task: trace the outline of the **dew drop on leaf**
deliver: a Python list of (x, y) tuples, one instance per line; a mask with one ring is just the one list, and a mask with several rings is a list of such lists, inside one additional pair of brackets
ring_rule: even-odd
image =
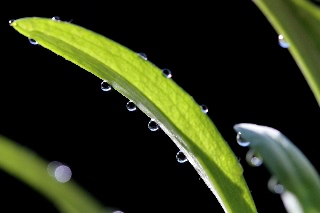
[(268, 184), (268, 189), (272, 192), (276, 194), (280, 194), (283, 193), (284, 189), (284, 186), (279, 183), (277, 179), (273, 176), (269, 179)]
[(135, 111), (136, 109), (136, 105), (132, 102), (134, 101), (129, 100), (131, 101), (127, 102), (126, 107), (128, 110), (129, 111)]
[(157, 131), (159, 129), (159, 125), (154, 121), (156, 120), (151, 119), (148, 124), (148, 128), (152, 131)]
[(52, 20), (56, 21), (60, 21), (60, 17), (59, 16), (55, 16), (51, 18), (53, 19)]
[(187, 162), (187, 158), (181, 150), (179, 150), (176, 155), (176, 158), (177, 162), (182, 163), (183, 163)]
[(172, 78), (172, 74), (170, 70), (166, 68), (162, 69), (162, 71), (163, 75), (167, 78)]
[(249, 165), (255, 167), (261, 166), (263, 162), (262, 158), (260, 157), (252, 150), (252, 149), (248, 151), (246, 155), (246, 160)]
[(12, 26), (12, 24), (13, 24), (15, 20), (14, 19), (10, 19), (12, 20), (9, 20), (9, 25)]
[(200, 107), (203, 113), (207, 114), (208, 112), (208, 107), (206, 105), (202, 104), (201, 106), (200, 104)]
[(112, 89), (112, 88), (108, 83), (107, 81), (102, 81), (101, 86), (101, 90), (107, 92), (107, 91), (111, 91)]
[(240, 132), (238, 132), (236, 138), (238, 144), (243, 147), (246, 147), (250, 145), (250, 142), (247, 141), (243, 139)]
[(34, 45), (38, 45), (38, 42), (33, 39), (29, 38), (28, 39), (30, 43), (30, 44)]
[(143, 59), (146, 60), (148, 60), (147, 55), (145, 53), (141, 52), (137, 54), (139, 55), (138, 56)]
[(286, 42), (283, 35), (279, 35), (278, 38), (279, 45), (283, 48), (288, 48), (290, 46), (288, 42)]

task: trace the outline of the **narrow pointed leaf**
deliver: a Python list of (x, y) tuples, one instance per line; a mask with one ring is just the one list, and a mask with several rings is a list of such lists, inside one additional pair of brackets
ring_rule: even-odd
[[(319, 175), (309, 161), (303, 154), (290, 140), (277, 130), (269, 127), (252, 124), (242, 123), (244, 124), (238, 124), (234, 126), (235, 131), (241, 132), (241, 138), (246, 141), (250, 142), (250, 148), (262, 157), (263, 161), (266, 166), (275, 177), (284, 187), (286, 191), (282, 196), (282, 198), (287, 209), (291, 209), (291, 213), (300, 212), (298, 206), (302, 207), (304, 213), (313, 213), (320, 212), (320, 204), (319, 200), (320, 196), (320, 179)], [(297, 200), (294, 199), (295, 196)]]
[(311, 0), (255, 0), (254, 2), (263, 13), (278, 33), (284, 37), (285, 41), (289, 43), (288, 49), (301, 70), (311, 89), (319, 105), (320, 105), (320, 27), (320, 8), (311, 2)]
[(242, 170), (235, 156), (229, 146), (223, 139), (212, 122), (190, 95), (182, 89), (171, 79), (164, 77), (160, 69), (148, 61), (138, 56), (138, 54), (117, 43), (91, 31), (67, 22), (59, 22), (44, 18), (25, 18), (14, 21), (11, 26), (22, 34), (37, 41), (42, 46), (52, 51), (106, 81), (116, 90), (135, 103), (138, 108), (158, 123), (162, 129), (186, 155), (189, 161), (215, 195), (225, 211), (241, 213), (256, 212), (254, 204), (242, 174)]

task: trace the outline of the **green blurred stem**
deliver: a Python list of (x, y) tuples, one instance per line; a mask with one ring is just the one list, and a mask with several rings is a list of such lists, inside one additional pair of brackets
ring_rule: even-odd
[(309, 1), (303, 0), (255, 0), (254, 2), (260, 10), (261, 10), (268, 20), (278, 33), (283, 35), (285, 39), (290, 45), (289, 50), (301, 70), (313, 93), (320, 106), (320, 32), (319, 9)]
[(46, 197), (47, 199), (52, 201), (61, 212), (70, 213), (102, 213), (112, 212), (111, 210), (104, 207), (93, 198), (85, 191), (81, 189), (78, 185), (71, 180), (67, 183), (60, 183), (48, 175), (47, 170), (48, 161), (46, 162), (33, 152), (0, 135), (0, 168), (15, 177), (33, 187), (37, 191)]

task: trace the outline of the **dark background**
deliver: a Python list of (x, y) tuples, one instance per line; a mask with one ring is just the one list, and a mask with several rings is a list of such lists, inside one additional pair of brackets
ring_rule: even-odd
[[(291, 139), (305, 154), (316, 167), (320, 168), (318, 151), (315, 147), (319, 139), (319, 108), (305, 80), (288, 51), (278, 45), (277, 34), (256, 6), (250, 1), (225, 1), (210, 3), (193, 2), (180, 4), (160, 2), (135, 2), (129, 4), (125, 2), (74, 1), (10, 2), (1, 2), (1, 27), (2, 50), (0, 78), (1, 112), (0, 133), (35, 151), (48, 161), (57, 160), (69, 165), (73, 173), (72, 178), (105, 205), (117, 208), (125, 212), (224, 212), (216, 199), (189, 163), (179, 164), (175, 158), (178, 149), (162, 131), (152, 132), (147, 128), (149, 118), (139, 111), (128, 112), (125, 106), (127, 99), (115, 91), (107, 93), (100, 91), (100, 80), (94, 76), (42, 47), (30, 45), (27, 39), (8, 26), (8, 20), (33, 16), (48, 17), (59, 16), (63, 21), (73, 19), (73, 23), (97, 32), (126, 46), (134, 51), (147, 53), (149, 60), (161, 68), (168, 68), (172, 71), (174, 80), (200, 103), (209, 106), (208, 114), (239, 159), (244, 168), (244, 175), (260, 213), (269, 212), (285, 212), (280, 197), (269, 192), (266, 185), (270, 175), (264, 167), (252, 168), (245, 161), (246, 148), (239, 147), (235, 140), (234, 124), (246, 122), (269, 126), (278, 129)], [(10, 212), (57, 212), (51, 204), (35, 191), (2, 171), (0, 177), (1, 212)]]

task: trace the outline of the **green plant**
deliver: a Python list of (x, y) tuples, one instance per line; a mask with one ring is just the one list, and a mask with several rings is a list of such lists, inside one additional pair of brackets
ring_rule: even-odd
[[(68, 23), (39, 18), (27, 18), (14, 21), (10, 24), (22, 34), (37, 41), (41, 45), (64, 57), (109, 83), (115, 89), (132, 101), (145, 113), (151, 118), (155, 120), (166, 133), (187, 156), (189, 160), (221, 203), (226, 212), (256, 212), (255, 208), (249, 192), (242, 176), (242, 171), (234, 155), (212, 123), (202, 111), (197, 103), (171, 80), (164, 77), (159, 69), (149, 62), (141, 58), (135, 53), (99, 35)], [(290, 143), (285, 139), (274, 138), (268, 135), (269, 129), (261, 127), (257, 130), (251, 126), (235, 126), (236, 130), (241, 132), (244, 139), (248, 139), (255, 150), (259, 152), (270, 169), (287, 189), (297, 193), (302, 196), (300, 202), (306, 212), (315, 212), (320, 209), (316, 201), (312, 201), (319, 193), (319, 179), (316, 173), (313, 173), (309, 163), (298, 154), (293, 154), (304, 169), (308, 168), (305, 174), (311, 175), (307, 179), (299, 178), (293, 183), (294, 187), (285, 181), (289, 171), (282, 175), (281, 171), (287, 171), (283, 168), (292, 163), (295, 168), (295, 162), (288, 161), (288, 163), (274, 169), (273, 156), (269, 156), (262, 151), (268, 148), (271, 140), (275, 144), (273, 148), (280, 151), (279, 156), (291, 156), (293, 148), (289, 150), (277, 147), (278, 143), (285, 143), (290, 147)], [(296, 60), (301, 62), (302, 69), (306, 72), (307, 79), (313, 89), (315, 96), (319, 98), (318, 91), (317, 74), (313, 60), (309, 60), (308, 50), (303, 56), (299, 55)], [(88, 212), (76, 204), (61, 202), (50, 196), (63, 211), (69, 210)], [(295, 52), (304, 51), (299, 49), (300, 45), (294, 46), (300, 39), (295, 40), (284, 32), (285, 37)], [(306, 181), (311, 184), (309, 188), (315, 189), (311, 193), (303, 191), (303, 185)], [(177, 104), (187, 110), (188, 114), (181, 115), (181, 108), (176, 108)], [(263, 5), (264, 1), (258, 1), (262, 9), (267, 3)], [(150, 71), (148, 76), (142, 75), (145, 70)], [(47, 197), (56, 189), (49, 189)], [(304, 200), (306, 192), (311, 199)], [(24, 178), (23, 174), (12, 173)], [(280, 7), (276, 1), (271, 4)], [(255, 146), (255, 141), (259, 142), (260, 146)], [(283, 1), (290, 5), (292, 1)], [(46, 190), (46, 186), (42, 186), (41, 190)], [(5, 168), (10, 171), (13, 166)], [(297, 32), (305, 32), (299, 28)], [(258, 150), (261, 145), (262, 149)]]

